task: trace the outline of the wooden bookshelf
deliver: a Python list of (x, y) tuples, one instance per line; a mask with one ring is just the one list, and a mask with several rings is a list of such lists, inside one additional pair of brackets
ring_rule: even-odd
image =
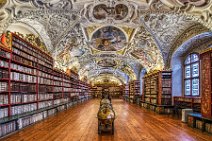
[(202, 116), (208, 118), (212, 118), (212, 91), (211, 93), (212, 85), (212, 55), (212, 51), (211, 49), (201, 54), (200, 55), (200, 62), (201, 70), (200, 68), (201, 78), (201, 95), (202, 101), (201, 110)]
[(166, 113), (170, 112), (169, 106), (170, 108), (172, 104), (172, 72), (170, 71), (157, 71), (148, 74), (142, 79), (144, 79), (143, 92), (141, 103), (141, 106), (146, 107), (144, 108), (150, 109), (159, 113)]
[(93, 97), (97, 98), (101, 98), (102, 94), (102, 87), (93, 86), (91, 89), (91, 94), (92, 92)]
[(11, 36), (12, 44), (10, 49), (1, 44), (0, 45), (0, 108), (0, 137), (34, 123), (56, 113), (57, 112), (66, 109), (74, 104), (85, 101), (90, 98), (90, 85), (84, 82), (80, 81), (77, 74), (73, 74), (69, 75), (59, 70), (53, 68), (54, 61), (52, 57), (38, 48), (21, 38), (17, 35), (12, 33)]
[(108, 87), (109, 92), (109, 96), (110, 94), (112, 98), (120, 98), (122, 95), (122, 89), (121, 88), (123, 87), (119, 86), (112, 86)]
[(136, 103), (138, 97), (139, 99), (140, 97), (140, 81), (136, 80), (129, 82), (129, 98), (131, 103)]
[(193, 109), (193, 112), (200, 113), (201, 111), (201, 98), (199, 97), (189, 97), (179, 96), (175, 96), (174, 99), (174, 105), (178, 107), (178, 109), (187, 109), (185, 108)]
[(125, 84), (121, 86), (122, 88), (123, 98), (124, 100), (129, 102), (129, 84)]

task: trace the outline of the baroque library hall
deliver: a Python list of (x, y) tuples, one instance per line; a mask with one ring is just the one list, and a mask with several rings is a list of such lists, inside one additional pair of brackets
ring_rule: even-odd
[(0, 0), (0, 141), (212, 141), (212, 15), (212, 0)]

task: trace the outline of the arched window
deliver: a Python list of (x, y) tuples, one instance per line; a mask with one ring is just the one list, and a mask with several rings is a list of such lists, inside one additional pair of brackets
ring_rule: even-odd
[(189, 55), (188, 55), (184, 63), (185, 67), (184, 72), (184, 80), (185, 92), (185, 96), (199, 96), (199, 55), (197, 53), (193, 53)]

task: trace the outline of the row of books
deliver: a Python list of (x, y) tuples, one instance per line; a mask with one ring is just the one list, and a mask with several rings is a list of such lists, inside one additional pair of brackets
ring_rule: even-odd
[(57, 109), (51, 109), (46, 112), (48, 112), (48, 116), (54, 115), (57, 111), (55, 110)]
[(1, 106), (0, 111), (0, 119), (8, 116), (8, 108), (6, 107), (7, 108), (2, 108)]
[(61, 77), (53, 76), (53, 79), (56, 80), (63, 81), (63, 78)]
[(157, 95), (157, 91), (156, 90), (152, 90), (151, 93), (151, 95)]
[(52, 79), (52, 75), (41, 71), (38, 71), (38, 73), (40, 77), (44, 77), (47, 78)]
[(201, 98), (193, 98), (193, 102), (196, 103), (201, 103)]
[(58, 93), (53, 95), (54, 99), (59, 99), (63, 98), (63, 94), (62, 93)]
[(8, 70), (2, 69), (0, 69), (0, 79), (4, 79), (7, 78), (5, 79), (9, 78), (9, 74)]
[(36, 62), (37, 59), (33, 56), (28, 54), (29, 53), (26, 53), (18, 49), (13, 46), (13, 50), (12, 48), (13, 52), (13, 53), (17, 54), (21, 56), (34, 62)]
[(6, 94), (2, 95), (0, 93), (0, 105), (8, 104), (8, 95), (4, 95)]
[(66, 78), (68, 77), (65, 75), (64, 76), (63, 82), (69, 84), (70, 82), (70, 77)]
[(148, 97), (146, 97), (145, 100), (145, 102), (150, 102), (150, 98)]
[[(1, 137), (7, 134), (23, 128), (38, 121), (42, 120), (48, 116), (54, 115), (57, 111), (61, 111), (67, 108), (66, 107), (66, 106), (70, 106), (69, 107), (73, 105), (73, 103), (70, 103), (65, 106), (65, 105), (58, 106), (57, 108), (52, 109), (38, 113), (25, 117), (19, 118), (18, 120), (14, 121), (13, 121), (6, 123), (0, 125), (0, 137)], [(27, 104), (29, 105), (25, 105), (12, 107), (12, 114), (15, 115), (31, 111), (35, 110), (37, 108), (34, 108), (36, 104)], [(0, 110), (0, 117), (3, 117), (2, 114), (5, 113), (8, 115), (8, 109), (6, 108), (4, 108), (6, 112), (2, 111), (2, 107)], [(66, 99), (62, 100), (55, 100), (54, 103), (58, 104), (68, 100), (69, 99)], [(42, 103), (44, 102), (40, 102), (40, 105), (44, 104)], [(47, 102), (47, 106), (50, 106), (51, 104), (49, 105)], [(5, 115), (4, 117), (6, 117)], [(45, 104), (46, 106), (46, 103)]]
[(172, 93), (171, 87), (169, 88), (162, 88), (162, 94), (171, 94), (171, 91)]
[(54, 88), (54, 92), (62, 92), (63, 91), (63, 87), (59, 87), (57, 86), (55, 87)]
[(36, 92), (36, 85), (34, 84), (25, 83), (11, 82), (10, 86), (11, 90), (11, 92), (18, 92), (27, 93), (32, 92), (30, 93), (35, 92)]
[(62, 86), (63, 84), (63, 82), (59, 81), (53, 81), (53, 84), (58, 86)]
[(162, 87), (171, 87), (172, 83), (171, 84), (171, 79), (163, 79), (162, 82)]
[(52, 64), (53, 67), (53, 59), (50, 57), (42, 53), (37, 49), (29, 45), (18, 39), (14, 39), (14, 37), (12, 42), (13, 44), (13, 50), (16, 49), (18, 49), (22, 51), (22, 52), (26, 52), (31, 55), (29, 56), (33, 56), (34, 60), (36, 58), (38, 58), (38, 60), (43, 60), (44, 62), (48, 62), (44, 64), (46, 65), (48, 64)]
[(50, 62), (43, 61), (43, 58), (41, 59), (38, 57), (39, 58), (38, 61), (39, 64), (46, 66), (50, 68), (53, 68), (53, 64), (48, 63)]
[(2, 56), (2, 57), (10, 59), (10, 53), (5, 51), (4, 50), (0, 48), (0, 56)]
[(19, 56), (15, 54), (13, 54), (12, 59), (13, 60), (17, 62), (19, 62), (25, 65), (35, 67), (35, 63), (34, 63), (31, 61)]
[(25, 117), (18, 119), (17, 124), (18, 122), (18, 129), (21, 129), (25, 127), (38, 121), (42, 120), (47, 117), (47, 111), (46, 111), (39, 113), (35, 114), (32, 116)]
[(53, 70), (40, 64), (37, 64), (37, 67), (38, 69), (47, 73), (50, 73), (51, 74)]
[(11, 63), (11, 68), (17, 70), (27, 73), (34, 75), (36, 75), (36, 69), (31, 69), (33, 68), (26, 67), (13, 63)]
[(192, 98), (184, 97), (174, 97), (174, 101), (181, 101), (188, 102), (192, 102)]
[(19, 81), (31, 83), (36, 83), (36, 76), (34, 76), (26, 74), (15, 72), (11, 72), (10, 76), (11, 80)]
[(0, 92), (7, 92), (8, 90), (8, 82), (0, 82)]
[(21, 103), (33, 102), (37, 100), (36, 95), (37, 94), (12, 94), (11, 97), (11, 102), (12, 104)]
[(53, 85), (53, 80), (45, 78), (39, 77), (38, 82), (40, 84)]
[(38, 103), (38, 107), (39, 109), (48, 107), (53, 105), (52, 100), (48, 101), (46, 101), (40, 102)]
[(70, 88), (64, 87), (63, 90), (64, 88), (64, 92), (74, 92), (72, 91), (76, 92), (80, 92), (81, 90), (77, 88), (73, 88), (69, 87)]
[(39, 51), (38, 54), (37, 58), (38, 56), (38, 60), (42, 60), (47, 63), (52, 65), (53, 67), (53, 60), (50, 56), (46, 55), (43, 53)]
[(58, 106), (57, 109), (59, 111), (61, 111), (65, 109), (65, 106), (63, 104), (62, 106)]
[(64, 93), (64, 96), (71, 97), (75, 96), (79, 96), (79, 93), (74, 92), (76, 93), (71, 92), (73, 93), (68, 92), (70, 93)]
[(208, 123), (206, 123), (205, 126), (205, 131), (211, 133), (212, 133), (212, 124)]
[(68, 99), (57, 99), (55, 100), (54, 101), (55, 106), (56, 105), (64, 102), (68, 102)]
[(39, 85), (38, 89), (39, 93), (44, 93), (53, 92), (53, 88), (55, 88), (53, 86), (45, 85)]
[(67, 83), (65, 82), (64, 81), (63, 86), (68, 87), (72, 87), (72, 84), (71, 83)]
[(171, 105), (172, 103), (171, 98), (165, 98), (164, 100), (164, 97), (161, 101), (161, 105)]
[(157, 99), (152, 99), (151, 97), (151, 103), (156, 104), (157, 104)]
[(17, 38), (13, 36), (12, 40), (12, 44), (22, 50), (26, 52), (27, 52), (31, 53), (33, 56), (36, 56), (37, 53), (35, 48), (34, 48), (30, 46), (25, 42), (21, 40), (20, 40)]
[(196, 120), (196, 128), (201, 129), (203, 128), (203, 122), (199, 120)]
[(8, 68), (9, 67), (9, 63), (7, 61), (1, 60), (0, 61), (0, 67), (3, 67)]
[(16, 129), (16, 125), (15, 121), (13, 121), (5, 124), (1, 124), (0, 127), (0, 137), (12, 132), (14, 132)]
[(169, 95), (162, 95), (162, 98), (172, 98), (171, 94)]
[(13, 106), (11, 109), (11, 114), (12, 116), (22, 114), (27, 112), (31, 112), (32, 111), (37, 110), (37, 106), (36, 103), (31, 103), (33, 104), (27, 104), (23, 105)]
[(31, 118), (34, 116), (30, 116), (26, 117), (18, 119), (18, 128), (21, 129), (29, 125), (34, 123), (33, 119)]
[(49, 93), (45, 94), (39, 94), (39, 100), (49, 100), (54, 98), (53, 94), (47, 94)]

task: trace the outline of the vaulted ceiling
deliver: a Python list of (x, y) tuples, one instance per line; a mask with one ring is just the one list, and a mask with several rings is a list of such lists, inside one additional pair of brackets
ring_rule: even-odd
[(138, 79), (142, 69), (146, 69), (147, 72), (153, 70), (170, 69), (170, 60), (172, 55), (183, 42), (194, 36), (207, 31), (211, 31), (212, 27), (212, 0), (120, 0), (0, 0), (0, 33), (7, 30), (19, 32), (26, 34), (32, 33), (40, 37), (47, 49), (53, 56), (55, 60), (55, 67), (66, 70), (68, 68), (76, 70), (82, 79), (86, 79), (93, 82), (100, 83), (100, 80), (105, 81), (111, 80), (120, 83), (125, 83), (129, 81)]

